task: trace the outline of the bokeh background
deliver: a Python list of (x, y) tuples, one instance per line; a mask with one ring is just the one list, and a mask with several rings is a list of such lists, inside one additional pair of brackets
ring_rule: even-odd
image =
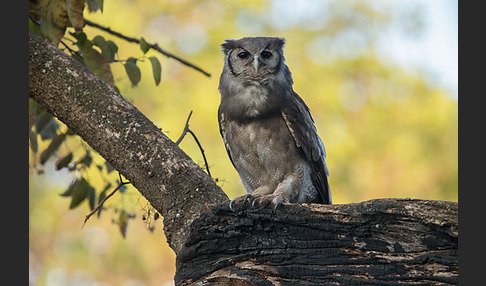
[[(452, 0), (308, 1), (272, 0), (237, 1), (199, 0), (157, 1), (105, 0), (103, 12), (85, 13), (85, 18), (130, 36), (145, 38), (148, 42), (155, 43), (211, 73), (210, 78), (152, 50), (145, 57), (155, 56), (162, 62), (162, 82), (156, 87), (152, 79), (150, 61), (141, 59), (138, 64), (143, 76), (137, 87), (132, 87), (121, 62), (111, 66), (119, 91), (175, 142), (182, 132), (188, 113), (193, 110), (190, 126), (203, 146), (212, 175), (231, 199), (245, 193), (226, 154), (218, 129), (217, 112), (220, 97), (217, 87), (224, 60), (219, 45), (226, 39), (247, 36), (278, 36), (286, 38), (285, 56), (294, 78), (294, 90), (307, 102), (327, 151), (333, 203), (342, 204), (378, 198), (408, 197), (413, 198), (458, 201), (458, 2)], [(90, 211), (87, 202), (69, 211), (69, 200), (61, 196), (76, 175), (70, 172), (54, 170), (55, 157), (41, 166), (36, 161), (36, 155), (29, 149), (29, 285), (120, 285), (125, 286), (172, 285), (175, 271), (175, 256), (166, 243), (161, 219), (155, 220), (150, 206), (131, 185), (108, 200), (101, 216), (95, 216), (83, 227), (84, 216)], [(117, 42), (119, 60), (132, 56), (143, 57), (140, 47), (93, 28), (85, 27), (89, 39), (98, 34)], [(102, 174), (94, 167), (85, 171), (95, 188), (102, 188), (107, 177), (117, 179), (116, 172)], [(188, 136), (179, 146), (203, 167), (203, 159), (195, 142)], [(58, 152), (68, 149), (79, 156), (86, 145), (81, 139), (73, 137)], [(117, 221), (120, 208), (126, 210), (130, 217), (125, 238), (121, 235)], [(94, 162), (103, 162), (95, 153)]]

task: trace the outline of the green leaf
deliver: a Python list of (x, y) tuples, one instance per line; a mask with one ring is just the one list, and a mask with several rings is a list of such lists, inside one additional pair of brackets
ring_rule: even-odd
[(101, 12), (103, 12), (104, 0), (96, 0), (96, 2), (100, 8), (99, 8)]
[(36, 23), (30, 18), (29, 19), (29, 31), (32, 32), (37, 35), (42, 36), (40, 28), (40, 25)]
[(57, 131), (59, 127), (59, 125), (51, 114), (47, 112), (42, 112), (36, 119), (34, 125), (35, 123), (37, 133), (41, 134), (41, 139), (44, 140), (51, 139), (57, 136)]
[(92, 187), (88, 189), (87, 197), (90, 209), (93, 210), (95, 208), (96, 198), (96, 192), (94, 188)]
[(132, 84), (132, 86), (136, 86), (140, 81), (141, 79), (141, 74), (140, 70), (136, 64), (136, 59), (132, 57), (129, 57), (124, 65), (126, 72)]
[(83, 43), (78, 44), (81, 50), (82, 55), (84, 59), (85, 64), (87, 65), (90, 70), (94, 72), (112, 87), (114, 86), (114, 79), (112, 74), (110, 65), (107, 59), (101, 54), (97, 50), (93, 49), (92, 44), (90, 41), (87, 40)]
[(59, 170), (63, 168), (68, 166), (68, 164), (72, 161), (73, 155), (71, 152), (69, 154), (63, 157), (58, 159), (56, 163), (56, 170)]
[(34, 123), (37, 133), (43, 132), (42, 131), (43, 129), (53, 117), (49, 112), (45, 111), (43, 111), (43, 112), (36, 116), (35, 119)]
[(123, 194), (127, 189), (126, 185), (122, 185), (118, 190), (119, 192)]
[(83, 12), (85, 5), (84, 0), (66, 0), (66, 5), (68, 17), (71, 23), (71, 24), (75, 30), (75, 33), (80, 33), (82, 32), (84, 23)]
[(140, 47), (144, 54), (148, 52), (149, 51), (151, 47), (150, 46), (143, 37), (141, 37), (140, 42)]
[(152, 65), (153, 77), (156, 85), (157, 87), (161, 80), (161, 72), (162, 70), (161, 65), (159, 61), (156, 57), (150, 57), (149, 59)]
[(39, 1), (39, 6), (41, 17), (40, 26), (40, 30), (43, 36), (57, 46), (63, 37), (68, 24), (68, 20), (66, 4), (66, 0), (45, 0), (43, 1)]
[(110, 173), (114, 170), (116, 169), (107, 161), (105, 161), (105, 165), (106, 167), (107, 173)]
[(40, 132), (41, 138), (43, 140), (51, 139), (57, 136), (57, 131), (59, 128), (59, 124), (52, 117), (42, 129)]
[(103, 12), (103, 0), (87, 0), (88, 8), (90, 12), (96, 12), (97, 10), (101, 10), (99, 11)]
[(103, 46), (104, 46), (106, 42), (103, 36), (98, 35), (96, 36), (91, 40), (92, 44), (97, 46), (101, 48), (103, 48)]
[(114, 62), (115, 58), (115, 54), (117, 53), (118, 49), (117, 45), (112, 41), (111, 40), (107, 41), (101, 36), (98, 35), (93, 38), (92, 43), (100, 48), (102, 52), (101, 53), (103, 57), (105, 57), (106, 60), (111, 63)]
[(38, 116), (41, 112), (41, 105), (36, 101), (31, 98), (29, 98), (29, 117), (32, 116)]
[(69, 136), (73, 136), (77, 134), (73, 131), (73, 130), (69, 128), (66, 132), (66, 134)]
[(111, 53), (113, 56), (113, 62), (114, 60), (114, 56), (118, 51), (118, 47), (114, 41), (110, 40), (109, 40), (105, 42), (107, 43), (106, 44), (108, 49)]
[(70, 185), (66, 191), (59, 195), (66, 197), (71, 196), (77, 188), (80, 180), (77, 177)]
[(71, 35), (77, 39), (77, 41), (76, 45), (78, 45), (81, 49), (81, 45), (82, 46), (88, 41), (87, 36), (83, 31), (82, 33), (72, 34)]
[(51, 42), (57, 47), (64, 36), (66, 28), (60, 28), (50, 21), (48, 20), (43, 20), (40, 24), (40, 31), (44, 38), (45, 38)]
[(126, 213), (125, 210), (122, 210), (119, 217), (118, 224), (120, 231), (124, 239), (126, 237), (126, 233), (128, 221), (128, 218)]
[(34, 153), (37, 153), (38, 149), (37, 133), (35, 131), (31, 130), (29, 130), (29, 145), (31, 149)]
[(104, 188), (100, 193), (98, 199), (98, 205), (106, 196), (107, 191), (112, 187), (112, 184), (111, 183), (107, 183)]
[(93, 188), (85, 178), (81, 178), (81, 179), (76, 182), (78, 182), (76, 187), (71, 194), (72, 198), (69, 208), (72, 209), (76, 207), (87, 198), (88, 192), (90, 192), (90, 189), (94, 189)]
[(92, 155), (91, 157), (90, 153), (88, 149), (84, 157), (79, 160), (79, 161), (75, 163), (78, 164), (84, 164), (88, 167), (90, 167), (90, 166), (92, 162)]
[(66, 136), (66, 133), (61, 133), (63, 134), (58, 135), (52, 139), (50, 143), (46, 149), (40, 154), (40, 163), (43, 164), (44, 164), (59, 147), (64, 140)]

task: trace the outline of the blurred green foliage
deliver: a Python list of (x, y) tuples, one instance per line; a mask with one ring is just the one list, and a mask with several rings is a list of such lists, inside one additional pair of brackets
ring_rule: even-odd
[[(419, 70), (409, 72), (385, 60), (376, 52), (377, 39), (385, 28), (395, 21), (387, 5), (376, 6), (364, 1), (304, 1), (311, 9), (298, 9), (287, 1), (223, 1), (219, 0), (195, 1), (89, 1), (94, 5), (102, 3), (103, 13), (84, 10), (85, 18), (132, 37), (143, 38), (145, 43), (134, 44), (87, 25), (82, 30), (93, 44), (79, 46), (98, 58), (103, 55), (103, 70), (109, 64), (114, 84), (123, 95), (176, 142), (182, 131), (188, 114), (193, 111), (190, 125), (204, 148), (212, 175), (231, 199), (245, 193), (227, 156), (218, 130), (217, 113), (220, 97), (217, 86), (224, 59), (219, 45), (226, 39), (260, 35), (286, 37), (287, 43), (285, 49), (286, 61), (294, 76), (294, 90), (307, 102), (326, 148), (333, 202), (339, 204), (386, 197), (405, 197), (457, 201), (458, 187), (458, 133), (457, 100), (446, 88), (439, 85), (427, 74)], [(101, 216), (93, 216), (82, 229), (84, 217), (106, 193), (115, 188), (118, 176), (107, 164), (80, 139), (72, 135), (62, 123), (43, 115), (43, 111), (32, 103), (30, 109), (38, 115), (30, 132), (29, 248), (29, 272), (32, 285), (66, 285), (63, 281), (97, 282), (107, 285), (171, 285), (175, 268), (175, 257), (163, 238), (162, 221), (142, 196), (130, 185), (107, 201)], [(146, 42), (153, 43), (201, 67), (212, 75), (208, 77), (147, 47)], [(66, 200), (66, 192), (75, 180), (85, 178), (87, 201)], [(406, 29), (396, 32), (419, 34), (423, 24), (416, 12), (413, 17), (400, 19)], [(179, 146), (204, 168), (200, 151), (194, 141), (186, 138)], [(66, 33), (67, 43), (74, 48), (75, 38)], [(121, 237), (117, 228), (126, 229), (126, 238)], [(49, 149), (41, 165), (39, 154)], [(62, 145), (49, 147), (56, 137)], [(80, 207), (69, 210), (73, 203)], [(66, 32), (74, 32), (74, 28), (68, 27)]]

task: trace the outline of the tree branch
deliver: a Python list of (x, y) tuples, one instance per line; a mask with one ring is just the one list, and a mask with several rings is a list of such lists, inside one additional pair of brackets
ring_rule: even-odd
[[(212, 75), (201, 68), (175, 55), (161, 48), (157, 43), (153, 44), (147, 43), (151, 48), (166, 56), (175, 60), (183, 64), (200, 72), (209, 77)], [(89, 26), (99, 29), (129, 42), (136, 43), (140, 44), (140, 39), (135, 38), (127, 36), (115, 31), (108, 27), (103, 26), (88, 20), (84, 18), (84, 23)]]
[(208, 210), (208, 205), (216, 204), (228, 199), (226, 195), (204, 171), (156, 126), (137, 109), (107, 84), (83, 65), (37, 35), (29, 33), (29, 96), (42, 105), (83, 139), (125, 177), (151, 204), (164, 218), (164, 229), (168, 243), (177, 254), (182, 248), (192, 221)]
[(184, 129), (182, 133), (176, 142), (177, 145), (179, 145), (182, 140), (183, 140), (187, 133), (190, 133), (198, 146), (200, 150), (204, 160), (205, 165), (207, 172), (207, 173), (211, 178), (211, 176), (207, 160), (205, 154), (204, 150), (197, 137), (193, 131), (189, 128), (189, 121), (191, 117), (193, 111), (191, 110), (186, 121), (186, 123)]
[(458, 202), (404, 199), (377, 199), (359, 203), (338, 205), (296, 204), (282, 204), (274, 214), (270, 208), (258, 206), (254, 208), (238, 204), (235, 212), (231, 211), (227, 204), (214, 207), (211, 213), (204, 214), (191, 225), (191, 231), (184, 249), (177, 257), (176, 285), (320, 285), (385, 285), (390, 286), (413, 285), (458, 285)]
[(83, 223), (83, 227), (92, 215), (94, 214), (102, 207), (106, 200), (107, 200), (117, 192), (123, 185), (131, 183), (129, 182), (123, 182), (120, 174), (119, 173), (120, 182), (116, 188), (101, 201), (98, 204), (89, 214), (85, 216), (85, 219)]

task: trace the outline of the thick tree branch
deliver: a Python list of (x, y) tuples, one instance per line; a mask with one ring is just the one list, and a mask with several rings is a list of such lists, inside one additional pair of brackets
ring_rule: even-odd
[(378, 199), (354, 204), (332, 205), (307, 205), (285, 204), (280, 206), (275, 214), (269, 207), (250, 208), (238, 205), (236, 212), (230, 211), (227, 204), (215, 207), (211, 213), (207, 213), (193, 223), (190, 236), (183, 250), (177, 257), (176, 285), (354, 285), (458, 285), (458, 206), (456, 202), (403, 199)]
[(29, 33), (29, 96), (41, 104), (83, 139), (132, 183), (140, 192), (164, 218), (164, 229), (169, 244), (176, 253), (180, 251), (188, 233), (190, 223), (208, 208), (208, 204), (215, 204), (228, 199), (224, 193), (208, 175), (136, 108), (122, 97), (112, 88), (84, 66), (35, 34)]

